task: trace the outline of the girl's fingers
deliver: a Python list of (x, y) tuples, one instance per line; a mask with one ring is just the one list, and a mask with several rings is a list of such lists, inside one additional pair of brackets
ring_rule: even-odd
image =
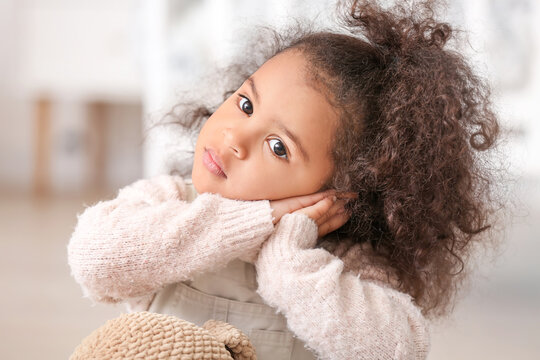
[(322, 224), (337, 213), (341, 209), (343, 209), (345, 204), (346, 204), (346, 200), (337, 200), (330, 208), (327, 212), (320, 217), (316, 222), (318, 226)]
[(350, 199), (358, 197), (356, 193), (338, 193), (334, 190), (326, 190), (326, 191), (305, 195), (289, 198), (290, 202), (290, 211), (292, 211), (311, 206), (324, 199), (325, 197), (334, 196), (338, 199)]
[(358, 193), (350, 192), (339, 192), (341, 193), (336, 193), (337, 198), (340, 199), (353, 199), (358, 198)]
[(308, 207), (313, 205), (328, 197), (334, 193), (330, 190), (322, 192), (296, 197), (297, 200), (300, 205), (297, 209)]
[(273, 223), (276, 224), (281, 218), (285, 214), (294, 212), (298, 210), (312, 206), (316, 204), (332, 194), (336, 192), (331, 190), (330, 190), (328, 191), (305, 195), (282, 199), (270, 201), (270, 205), (273, 211), (272, 215), (274, 218)]
[(340, 212), (331, 217), (325, 222), (318, 227), (318, 233), (319, 237), (322, 237), (333, 231), (338, 229), (346, 223), (350, 217), (346, 212)]
[(305, 214), (315, 221), (315, 222), (326, 213), (327, 213), (334, 203), (334, 199), (332, 196), (328, 196), (319, 201), (313, 205), (294, 211)]
[(287, 209), (286, 213), (291, 213), (297, 210), (311, 206), (317, 203), (330, 195), (332, 191), (327, 191), (323, 192), (293, 197), (282, 200), (280, 200), (286, 202)]
[[(356, 193), (337, 193), (334, 189), (321, 192), (277, 200), (270, 201), (270, 205), (273, 211), (273, 223), (276, 224), (280, 220), (282, 216), (288, 213), (300, 212), (305, 214), (315, 221), (318, 227), (328, 223), (344, 207), (347, 201), (357, 197)], [(323, 226), (328, 227), (328, 225)]]

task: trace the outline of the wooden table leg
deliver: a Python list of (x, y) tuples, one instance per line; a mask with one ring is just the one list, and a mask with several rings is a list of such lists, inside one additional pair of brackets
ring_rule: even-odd
[(106, 188), (106, 157), (107, 151), (106, 142), (106, 132), (107, 104), (104, 102), (95, 101), (87, 104), (88, 119), (88, 123), (90, 135), (90, 144), (91, 142), (89, 164), (91, 167), (90, 178), (89, 178), (91, 190), (99, 192)]
[(50, 194), (50, 167), (51, 145), (51, 100), (47, 98), (40, 98), (35, 103), (35, 135), (34, 174), (34, 179), (33, 190), (35, 196), (42, 197)]

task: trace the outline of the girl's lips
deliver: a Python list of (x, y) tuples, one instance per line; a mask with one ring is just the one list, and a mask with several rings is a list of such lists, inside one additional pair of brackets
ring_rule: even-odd
[(202, 160), (204, 165), (209, 171), (217, 176), (224, 177), (222, 178), (227, 178), (227, 177), (223, 169), (223, 165), (221, 160), (217, 154), (211, 149), (205, 149)]

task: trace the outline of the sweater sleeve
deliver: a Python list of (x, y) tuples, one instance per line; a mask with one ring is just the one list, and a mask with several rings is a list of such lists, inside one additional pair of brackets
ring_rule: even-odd
[(234, 259), (255, 254), (274, 229), (272, 221), (272, 211), (268, 201), (241, 201), (226, 199), (216, 194), (202, 194), (191, 204), (181, 199), (185, 193), (183, 181), (178, 177), (163, 176), (139, 181), (119, 191), (117, 198), (99, 203), (86, 209), (78, 218), (78, 222), (68, 245), (68, 261), (75, 279), (82, 287), (86, 295), (95, 301), (108, 302), (128, 301), (148, 297), (166, 285), (189, 279), (198, 273), (219, 268)]
[(425, 359), (428, 351), (429, 341), (426, 321), (420, 311), (412, 302), (410, 296), (379, 283), (361, 280), (351, 272), (343, 272), (343, 261), (323, 249), (310, 249), (315, 245), (317, 238), (317, 226), (310, 218), (302, 214), (289, 214), (281, 219), (275, 231), (263, 246), (256, 261), (258, 292), (267, 303), (286, 316), (289, 328), (313, 350), (322, 359)]

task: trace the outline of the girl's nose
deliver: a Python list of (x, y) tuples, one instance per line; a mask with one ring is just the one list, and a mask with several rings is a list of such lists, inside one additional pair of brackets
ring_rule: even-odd
[(224, 142), (228, 150), (230, 150), (237, 158), (242, 159), (246, 158), (248, 152), (247, 150), (248, 142), (248, 137), (237, 129), (225, 128), (223, 131), (224, 138)]

